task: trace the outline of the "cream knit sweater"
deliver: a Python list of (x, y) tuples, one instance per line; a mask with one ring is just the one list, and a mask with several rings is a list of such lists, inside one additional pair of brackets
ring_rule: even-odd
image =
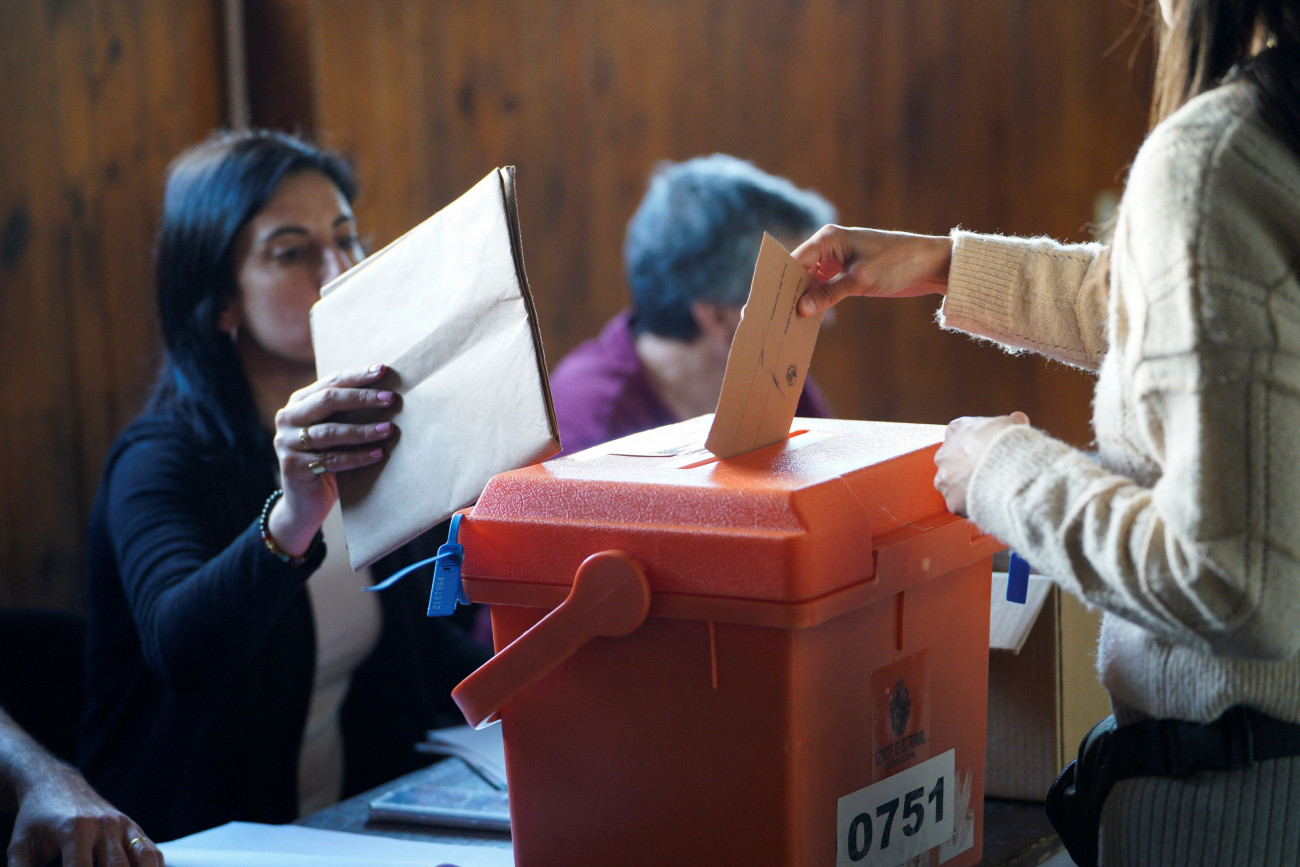
[(1123, 722), (1129, 708), (1155, 716), (1209, 721), (1233, 704), (1245, 703), (1278, 717), (1300, 723), (1300, 161), (1257, 118), (1244, 84), (1230, 84), (1198, 97), (1153, 131), (1135, 159), (1119, 213), (1107, 274), (1105, 247), (957, 233), (942, 324), (1098, 371), (1093, 414), (1099, 461), (1027, 426), (999, 434), (972, 476), (968, 499), (972, 519), (1010, 544), (1041, 572), (1105, 612), (1098, 657), (1099, 672)]

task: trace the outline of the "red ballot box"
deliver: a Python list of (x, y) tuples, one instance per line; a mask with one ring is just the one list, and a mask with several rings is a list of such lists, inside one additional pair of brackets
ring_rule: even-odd
[(796, 419), (796, 432), (783, 442), (723, 461), (671, 447), (672, 437), (702, 440), (702, 428), (689, 422), (495, 477), (460, 525), (464, 584), (470, 599), (490, 604), (497, 655), (458, 687), (454, 695), (472, 724), (501, 718), (517, 865), (819, 865), (976, 864), (981, 848), (991, 557), (1001, 544), (948, 512), (932, 484), (940, 426)]

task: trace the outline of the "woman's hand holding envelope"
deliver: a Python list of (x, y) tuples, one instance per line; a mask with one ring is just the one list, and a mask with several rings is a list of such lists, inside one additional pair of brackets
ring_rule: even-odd
[(287, 404), (276, 413), (274, 441), (284, 493), (267, 518), (267, 527), (281, 550), (292, 556), (303, 556), (339, 495), (335, 473), (373, 465), (385, 457), (384, 443), (392, 438), (397, 429), (393, 422), (353, 423), (339, 420), (336, 414), (365, 409), (391, 408), (396, 399), (393, 391), (375, 386), (388, 369), (380, 363), (365, 370), (329, 375), (294, 393)]
[(855, 295), (905, 297), (929, 294), (945, 294), (953, 242), (947, 237), (827, 225), (798, 247), (791, 255), (820, 282), (809, 287), (799, 302), (799, 314), (805, 316), (814, 315), (831, 307), (843, 298)]

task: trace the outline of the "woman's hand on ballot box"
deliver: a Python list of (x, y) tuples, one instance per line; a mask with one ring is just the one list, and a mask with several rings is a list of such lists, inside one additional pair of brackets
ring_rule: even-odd
[(300, 556), (306, 551), (339, 496), (335, 473), (370, 466), (384, 459), (385, 451), (381, 444), (391, 439), (397, 428), (391, 421), (356, 423), (335, 420), (336, 413), (391, 408), (397, 400), (392, 390), (375, 387), (388, 370), (381, 363), (364, 370), (331, 375), (293, 393), (287, 404), (276, 413), (274, 440), (284, 493), (267, 518), (269, 528), (279, 547), (290, 555)]
[(934, 480), (935, 487), (943, 497), (949, 511), (961, 516), (967, 516), (967, 492), (974, 471), (996, 438), (1008, 428), (1029, 424), (1028, 415), (1018, 411), (1009, 415), (993, 417), (960, 417), (947, 424), (943, 443), (935, 455), (936, 473)]

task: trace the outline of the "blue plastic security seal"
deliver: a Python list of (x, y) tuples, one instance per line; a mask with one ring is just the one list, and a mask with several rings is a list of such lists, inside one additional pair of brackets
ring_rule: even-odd
[(448, 541), (440, 546), (436, 555), (403, 568), (382, 582), (364, 589), (371, 591), (380, 591), (392, 586), (407, 575), (429, 564), (435, 564), (435, 569), (427, 616), (444, 616), (452, 614), (458, 604), (470, 604), (461, 581), (461, 566), (463, 558), (463, 546), (457, 543), (459, 524), (463, 516), (455, 513), (451, 520)]
[(1027, 592), (1030, 567), (1027, 561), (1015, 552), (1011, 551), (1010, 556), (1006, 596), (1007, 601), (1021, 604), (1025, 604), (1027, 599)]
[(464, 591), (461, 578), (461, 567), (463, 559), (463, 546), (457, 542), (461, 514), (454, 514), (451, 521), (447, 542), (440, 546), (437, 557), (427, 616), (446, 616), (452, 614), (458, 604), (468, 604), (469, 601)]

